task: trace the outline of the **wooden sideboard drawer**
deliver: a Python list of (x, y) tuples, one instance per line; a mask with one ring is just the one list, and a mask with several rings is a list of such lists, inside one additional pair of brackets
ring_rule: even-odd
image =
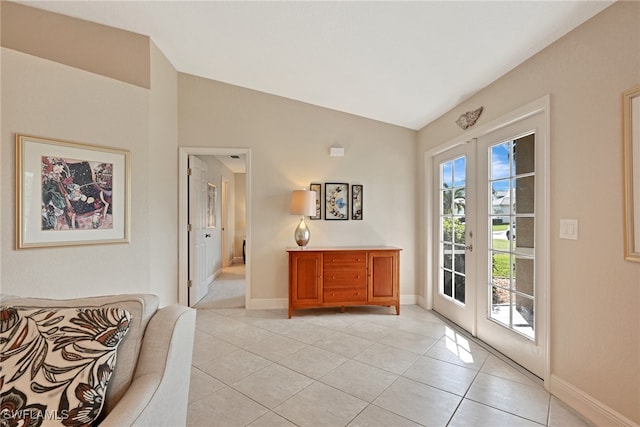
[(366, 252), (362, 251), (347, 251), (343, 252), (327, 252), (324, 254), (323, 269), (343, 269), (366, 268), (366, 261), (367, 259)]
[(349, 270), (324, 270), (324, 288), (334, 288), (357, 287), (366, 286), (366, 269), (362, 268), (363, 269)]
[(367, 290), (365, 285), (361, 287), (353, 288), (346, 288), (324, 289), (323, 296), (325, 303), (358, 302), (363, 302), (363, 303), (367, 301)]

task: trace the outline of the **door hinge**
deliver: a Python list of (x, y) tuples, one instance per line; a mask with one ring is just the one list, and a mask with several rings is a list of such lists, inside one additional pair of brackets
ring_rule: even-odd
[(188, 280), (187, 283), (187, 287), (193, 287), (193, 282), (192, 280)]
[(188, 168), (187, 171), (187, 175), (190, 176), (191, 176), (193, 171), (192, 172), (192, 168)]
[(187, 227), (187, 231), (189, 232), (193, 231), (193, 228), (191, 224), (188, 224)]

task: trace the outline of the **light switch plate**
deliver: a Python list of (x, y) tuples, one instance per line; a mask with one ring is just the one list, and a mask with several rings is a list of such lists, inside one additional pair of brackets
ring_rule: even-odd
[(578, 219), (560, 219), (560, 238), (565, 239), (578, 240)]

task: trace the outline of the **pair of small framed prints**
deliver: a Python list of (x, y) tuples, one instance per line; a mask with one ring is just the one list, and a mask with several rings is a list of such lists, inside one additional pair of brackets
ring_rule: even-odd
[(316, 192), (316, 214), (309, 219), (318, 220), (322, 219), (322, 211), (324, 206), (324, 219), (327, 220), (363, 220), (363, 185), (358, 184), (350, 185), (347, 183), (324, 183), (324, 197), (323, 199), (322, 184), (313, 182), (310, 186), (310, 190)]

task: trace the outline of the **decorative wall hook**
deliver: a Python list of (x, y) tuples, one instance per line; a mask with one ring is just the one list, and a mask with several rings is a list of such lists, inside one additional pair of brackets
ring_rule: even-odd
[(460, 127), (464, 130), (474, 125), (481, 114), (483, 110), (482, 106), (477, 109), (473, 111), (467, 112), (461, 115), (456, 122)]

